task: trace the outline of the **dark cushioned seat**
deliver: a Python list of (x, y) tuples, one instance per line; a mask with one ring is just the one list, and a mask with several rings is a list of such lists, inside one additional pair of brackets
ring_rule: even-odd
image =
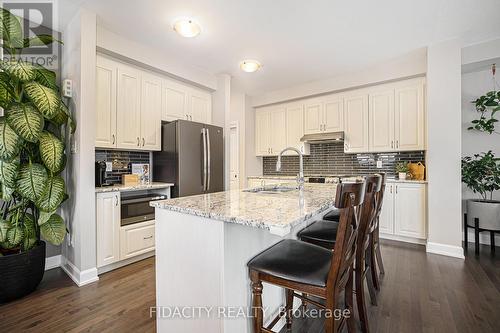
[(323, 220), (334, 221), (339, 222), (340, 218), (340, 211), (336, 209), (335, 209), (330, 212), (326, 214), (323, 216)]
[(320, 220), (313, 223), (307, 227), (301, 230), (297, 235), (298, 238), (302, 240), (307, 242), (318, 243), (323, 244), (329, 248), (333, 249), (336, 239), (339, 222)]
[(248, 267), (254, 270), (291, 281), (301, 283), (308, 284), (321, 287), (325, 287), (331, 264), (332, 252), (321, 247), (296, 240), (286, 239), (276, 244), (262, 252), (248, 262)]

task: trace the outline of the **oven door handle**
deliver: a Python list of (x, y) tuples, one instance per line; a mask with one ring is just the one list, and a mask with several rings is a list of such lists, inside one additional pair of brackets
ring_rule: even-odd
[(122, 199), (121, 202), (122, 205), (130, 204), (134, 203), (138, 203), (154, 201), (165, 199), (167, 197), (160, 197), (154, 196), (156, 197), (139, 198), (133, 199)]

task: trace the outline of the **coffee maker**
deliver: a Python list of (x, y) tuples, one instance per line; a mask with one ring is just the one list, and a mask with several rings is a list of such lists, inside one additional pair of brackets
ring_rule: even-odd
[(96, 187), (107, 186), (106, 179), (106, 163), (103, 161), (96, 161), (95, 164), (95, 185)]

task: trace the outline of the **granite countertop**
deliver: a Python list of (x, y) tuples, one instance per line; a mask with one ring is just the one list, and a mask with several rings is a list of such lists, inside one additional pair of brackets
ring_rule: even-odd
[[(284, 180), (295, 180), (297, 176), (290, 176), (268, 175), (264, 175), (262, 176), (248, 176), (247, 179), (265, 179)], [(401, 180), (394, 178), (389, 178), (388, 177), (387, 182), (392, 183), (409, 183), (426, 184), (429, 182), (426, 180)], [(325, 176), (315, 175), (307, 175), (306, 177), (305, 175), (306, 182), (309, 177), (325, 177)], [(336, 177), (334, 176), (326, 176), (327, 177)]]
[[(154, 207), (231, 223), (235, 223), (270, 230), (272, 232), (285, 234), (298, 224), (309, 219), (313, 216), (333, 207), (336, 190), (336, 185), (330, 184), (306, 184), (302, 192), (297, 189), (288, 192), (272, 193), (256, 193), (243, 190), (235, 190), (178, 198), (151, 202), (150, 205)], [(295, 186), (294, 182), (286, 185), (291, 187)]]
[(112, 192), (119, 191), (119, 192), (134, 191), (154, 189), (166, 188), (174, 186), (174, 184), (173, 183), (169, 183), (153, 182), (153, 183), (141, 185), (142, 184), (136, 185), (126, 185), (118, 184), (110, 186), (96, 187), (95, 190), (96, 193)]

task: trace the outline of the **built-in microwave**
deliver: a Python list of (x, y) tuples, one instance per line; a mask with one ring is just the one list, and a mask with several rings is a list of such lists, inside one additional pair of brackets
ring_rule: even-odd
[(129, 225), (131, 224), (143, 222), (155, 219), (155, 208), (151, 207), (149, 203), (152, 201), (168, 199), (166, 195), (153, 193), (148, 193), (148, 194), (125, 197), (122, 197), (121, 204), (121, 226)]

